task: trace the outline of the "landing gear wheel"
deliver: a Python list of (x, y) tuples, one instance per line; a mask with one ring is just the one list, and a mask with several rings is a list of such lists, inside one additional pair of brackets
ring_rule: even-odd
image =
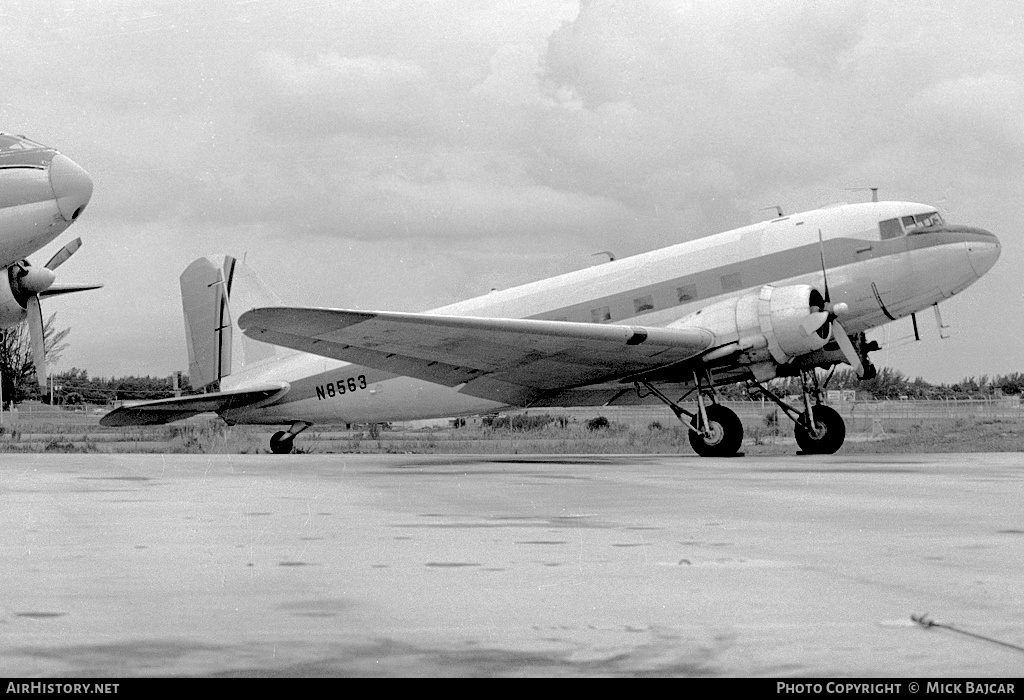
[(743, 433), (743, 424), (733, 411), (721, 405), (711, 404), (706, 407), (706, 413), (708, 421), (708, 435), (700, 432), (698, 415), (690, 421), (695, 431), (689, 431), (689, 440), (692, 448), (699, 455), (705, 457), (730, 457), (736, 454), (742, 445)]
[(795, 428), (795, 437), (798, 445), (806, 454), (832, 454), (838, 451), (844, 443), (846, 431), (845, 424), (841, 416), (832, 408), (822, 405), (813, 407), (813, 413), (817, 435), (813, 435), (807, 427), (806, 413), (802, 414)]
[(272, 453), (277, 454), (288, 454), (292, 452), (294, 445), (294, 436), (285, 431), (279, 431), (272, 436), (270, 440), (270, 448)]

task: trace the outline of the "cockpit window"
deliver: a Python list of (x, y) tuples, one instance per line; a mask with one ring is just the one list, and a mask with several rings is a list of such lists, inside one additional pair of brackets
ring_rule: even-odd
[(914, 219), (912, 223), (903, 222), (908, 236), (923, 232), (923, 229), (931, 227), (943, 225), (944, 221), (938, 212), (931, 212), (923, 214), (918, 214), (913, 217), (904, 217), (904, 219), (910, 218)]
[(879, 222), (879, 227), (881, 235), (881, 239), (884, 240), (902, 236), (903, 232), (898, 219), (890, 219)]
[(882, 241), (904, 235), (913, 235), (928, 227), (944, 225), (944, 221), (938, 212), (929, 212), (924, 214), (908, 215), (895, 219), (885, 220), (878, 223)]
[(22, 137), (0, 132), (0, 169), (4, 170), (25, 168), (34, 169), (45, 169), (56, 154), (55, 150)]
[(43, 149), (47, 147), (42, 145), (21, 137), (13, 136), (9, 134), (0, 133), (0, 152), (23, 151), (28, 150)]

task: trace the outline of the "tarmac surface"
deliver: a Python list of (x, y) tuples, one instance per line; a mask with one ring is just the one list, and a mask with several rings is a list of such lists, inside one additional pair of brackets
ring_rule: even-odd
[[(261, 676), (435, 676), (1020, 677), (1024, 664), (1024, 454), (975, 454), (701, 459), (694, 456), (201, 455), (4, 454), (0, 456), (0, 677)], [(921, 627), (910, 616), (922, 615), (949, 627)]]

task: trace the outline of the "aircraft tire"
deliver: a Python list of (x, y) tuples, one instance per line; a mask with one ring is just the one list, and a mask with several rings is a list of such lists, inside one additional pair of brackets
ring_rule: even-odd
[[(689, 431), (689, 439), (691, 446), (696, 453), (703, 457), (730, 457), (735, 455), (741, 447), (743, 438), (743, 428), (742, 423), (736, 414), (730, 409), (718, 404), (713, 404), (706, 407), (706, 412), (710, 427), (711, 436), (705, 436), (699, 432)], [(699, 416), (695, 416), (690, 423), (694, 429), (699, 429)]]
[(277, 454), (288, 454), (292, 452), (294, 445), (294, 437), (290, 436), (286, 431), (278, 431), (270, 438), (270, 448), (272, 453)]
[(816, 426), (819, 432), (817, 437), (812, 435), (806, 426), (806, 414), (802, 414), (800, 419), (795, 428), (795, 437), (798, 445), (806, 454), (832, 454), (838, 451), (845, 441), (846, 430), (844, 421), (837, 411), (827, 406), (820, 405), (815, 407), (813, 411)]

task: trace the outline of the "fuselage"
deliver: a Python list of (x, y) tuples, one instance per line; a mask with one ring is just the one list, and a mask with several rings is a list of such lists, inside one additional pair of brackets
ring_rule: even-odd
[(80, 215), (89, 201), (93, 188), (92, 180), (84, 170), (70, 159), (53, 149), (31, 141), (23, 137), (0, 133), (0, 266), (6, 266), (25, 258), (45, 246), (66, 230)]
[(65, 247), (66, 253), (43, 266), (33, 266), (26, 258), (54, 240), (78, 219), (91, 198), (93, 183), (86, 171), (67, 157), (48, 147), (19, 136), (0, 133), (0, 274), (0, 328), (11, 327), (26, 320), (29, 301), (37, 302), (40, 292), (56, 293), (54, 269), (72, 254), (77, 246)]
[[(772, 286), (807, 284), (819, 290), (826, 288), (832, 302), (847, 304), (842, 321), (847, 334), (861, 333), (943, 301), (978, 280), (996, 262), (1001, 248), (995, 236), (983, 229), (946, 224), (933, 206), (904, 202), (880, 202), (837, 206), (783, 217), (477, 297), (432, 310), (432, 314), (503, 318), (523, 318), (664, 327), (696, 324), (700, 311), (717, 302)], [(225, 389), (284, 380), (292, 387), (277, 404), (224, 413), (228, 421), (260, 423), (305, 422), (373, 422), (471, 414), (499, 410), (503, 405), (461, 394), (455, 389), (312, 355), (301, 354), (248, 366), (223, 379)]]

